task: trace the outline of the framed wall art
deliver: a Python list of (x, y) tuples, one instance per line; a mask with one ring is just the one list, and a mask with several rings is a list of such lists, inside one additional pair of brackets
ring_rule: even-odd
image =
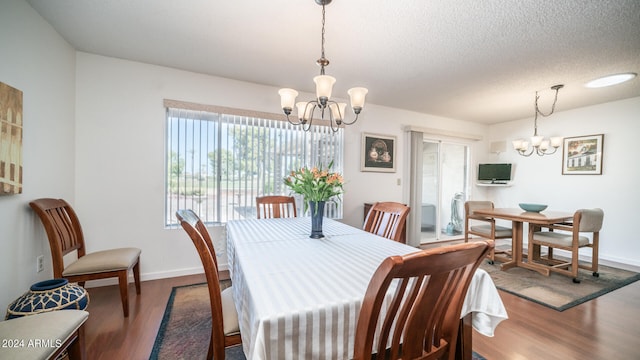
[(22, 163), (22, 134), (23, 126), (22, 122), (23, 104), (23, 92), (4, 83), (0, 82), (0, 195), (5, 195), (18, 194), (22, 193), (22, 176), (23, 172)]
[(396, 137), (376, 134), (363, 133), (362, 136), (361, 161), (361, 171), (384, 172), (396, 172)]
[(603, 163), (603, 146), (604, 134), (591, 135), (564, 138), (563, 151), (562, 175), (601, 175)]

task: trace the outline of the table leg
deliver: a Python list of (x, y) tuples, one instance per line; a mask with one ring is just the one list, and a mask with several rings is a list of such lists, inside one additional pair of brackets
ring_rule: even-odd
[(523, 223), (518, 221), (512, 221), (512, 260), (501, 265), (501, 270), (507, 270), (514, 267), (520, 266), (522, 263), (522, 255)]
[[(540, 260), (540, 246), (534, 245), (529, 242), (529, 247), (528, 262), (520, 262), (517, 266), (536, 271), (537, 272), (543, 275), (548, 276), (550, 275), (550, 271), (548, 267), (536, 264), (536, 260)], [(534, 227), (539, 227), (539, 225), (533, 224), (529, 224), (530, 227), (532, 227), (530, 234), (537, 229)], [(522, 251), (522, 244), (521, 249)], [(531, 241), (531, 239), (528, 240)]]

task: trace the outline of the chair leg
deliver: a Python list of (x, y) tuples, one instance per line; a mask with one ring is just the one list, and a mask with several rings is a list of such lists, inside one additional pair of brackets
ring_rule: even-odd
[(128, 273), (127, 269), (120, 271), (118, 275), (120, 292), (122, 304), (123, 309), (124, 317), (129, 317), (128, 290)]
[(213, 352), (214, 354), (213, 345), (213, 340), (214, 339), (210, 338), (209, 343), (208, 351), (206, 359), (209, 360), (213, 360), (214, 358)]
[(580, 283), (580, 281), (578, 277), (579, 267), (578, 253), (578, 249), (579, 248), (575, 247), (572, 252), (571, 269), (572, 274), (574, 283)]
[(493, 246), (487, 255), (488, 259), (489, 257), (488, 263), (492, 265), (495, 264), (495, 247), (494, 249)]
[(598, 251), (599, 247), (599, 232), (597, 232), (593, 234), (593, 241), (591, 246), (592, 248), (592, 266), (593, 276), (598, 277), (599, 277), (599, 273), (598, 271), (599, 265), (598, 260), (599, 262), (599, 255)]
[(84, 323), (77, 331), (77, 337), (70, 345), (67, 349), (68, 357), (69, 360), (86, 360), (85, 341), (85, 336)]
[(139, 259), (138, 258), (138, 260), (134, 266), (133, 269), (134, 280), (135, 284), (136, 292), (137, 295), (140, 295), (141, 291), (140, 280)]

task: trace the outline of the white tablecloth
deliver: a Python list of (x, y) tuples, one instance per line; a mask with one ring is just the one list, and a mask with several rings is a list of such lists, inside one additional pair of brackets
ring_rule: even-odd
[[(310, 217), (289, 219), (263, 219), (231, 221), (227, 224), (228, 239), (227, 248), (229, 267), (233, 284), (234, 298), (238, 312), (244, 352), (249, 360), (258, 359), (345, 359), (352, 356), (355, 328), (360, 306), (371, 277), (383, 259), (391, 255), (399, 255), (415, 252), (416, 248), (382, 238), (330, 219), (324, 219), (324, 239), (310, 239), (309, 235), (311, 226)], [(473, 311), (473, 327), (481, 333), (491, 337), (497, 324), (508, 317), (491, 278), (483, 271), (479, 269), (470, 287), (461, 316)]]

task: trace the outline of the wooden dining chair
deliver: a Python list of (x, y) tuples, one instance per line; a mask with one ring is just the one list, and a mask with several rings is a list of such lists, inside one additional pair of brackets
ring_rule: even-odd
[(233, 299), (232, 287), (228, 287), (221, 292), (218, 268), (214, 247), (206, 226), (192, 210), (177, 210), (176, 216), (182, 227), (190, 237), (197, 250), (203, 266), (208, 286), (212, 321), (212, 326), (207, 359), (225, 360), (225, 348), (240, 345), (242, 342), (239, 328), (238, 317)]
[(269, 218), (292, 217), (297, 217), (297, 212), (295, 198), (291, 196), (268, 196), (256, 197), (257, 213), (257, 218)]
[[(86, 281), (116, 277), (118, 278), (120, 292), (124, 316), (128, 318), (129, 312), (128, 289), (128, 273), (132, 269), (137, 296), (140, 294), (140, 280), (139, 261), (141, 250), (133, 247), (109, 249), (90, 253), (86, 251), (84, 237), (80, 222), (74, 209), (63, 199), (43, 198), (29, 202), (31, 207), (39, 217), (46, 231), (52, 255), (53, 271), (54, 278), (65, 278), (72, 282), (76, 282), (83, 286)], [(65, 266), (64, 256), (73, 252), (77, 252), (77, 259)]]
[(401, 242), (403, 236), (403, 232), (405, 227), (406, 219), (410, 211), (410, 207), (400, 203), (394, 202), (376, 202), (370, 209), (365, 219), (363, 230), (395, 241)]
[[(529, 226), (529, 238), (528, 249), (530, 265), (542, 266), (551, 271), (572, 277), (574, 283), (579, 283), (578, 272), (580, 268), (591, 271), (593, 276), (598, 277), (598, 261), (599, 233), (602, 227), (604, 214), (602, 209), (597, 208), (593, 209), (581, 209), (574, 212), (573, 221), (549, 225), (542, 225), (538, 228)], [(585, 247), (591, 248), (591, 264), (579, 263), (579, 249)], [(554, 257), (553, 248), (565, 250), (571, 253), (571, 257), (568, 261)], [(540, 256), (541, 246), (547, 247), (547, 256)], [(592, 233), (592, 240), (585, 236), (580, 233)]]
[[(503, 226), (497, 225), (495, 219), (488, 217), (474, 214), (474, 210), (487, 209), (494, 209), (494, 204), (490, 201), (465, 201), (465, 227), (464, 238), (465, 242), (469, 241), (470, 235), (475, 235), (485, 239), (491, 240), (495, 242), (498, 239), (505, 239), (512, 238), (512, 228)], [(504, 262), (510, 260), (506, 258), (511, 256), (511, 249), (497, 249), (493, 247), (488, 255), (490, 265), (497, 259)], [(495, 257), (497, 253), (499, 256)]]
[(357, 322), (355, 335), (354, 360), (385, 359), (454, 359), (458, 337), (461, 311), (468, 288), (474, 273), (494, 243), (487, 240), (428, 249), (401, 256), (392, 256), (385, 259), (374, 273), (365, 294)]

